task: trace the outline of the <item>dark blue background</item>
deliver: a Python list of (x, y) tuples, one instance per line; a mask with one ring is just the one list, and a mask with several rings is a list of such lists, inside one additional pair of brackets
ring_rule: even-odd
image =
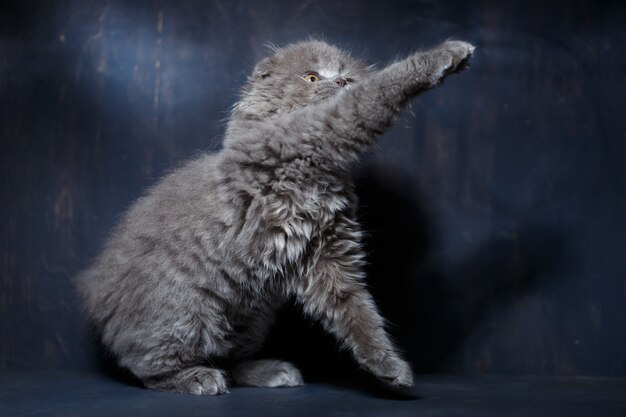
[[(418, 372), (573, 374), (626, 376), (626, 58), (626, 10), (622, 2), (545, 1), (505, 2), (379, 1), (297, 2), (279, 1), (78, 1), (24, 2), (0, 7), (0, 370), (95, 369), (99, 361), (70, 284), (70, 278), (94, 256), (120, 213), (165, 171), (201, 150), (219, 150), (225, 120), (248, 70), (268, 51), (264, 43), (285, 44), (314, 34), (380, 65), (451, 37), (466, 39), (479, 45), (470, 70), (447, 80), (443, 87), (419, 97), (358, 169), (362, 219), (369, 232), (370, 286), (397, 339)], [(347, 355), (335, 355), (336, 343), (288, 307), (267, 346), (268, 354), (293, 359), (308, 372), (351, 368)]]

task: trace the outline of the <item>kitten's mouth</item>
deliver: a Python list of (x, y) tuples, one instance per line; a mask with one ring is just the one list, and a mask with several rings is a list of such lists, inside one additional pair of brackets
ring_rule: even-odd
[(334, 84), (330, 84), (332, 85), (324, 86), (324, 88), (317, 92), (317, 95), (321, 96), (321, 99), (326, 99), (330, 97), (335, 94), (343, 88), (339, 86)]

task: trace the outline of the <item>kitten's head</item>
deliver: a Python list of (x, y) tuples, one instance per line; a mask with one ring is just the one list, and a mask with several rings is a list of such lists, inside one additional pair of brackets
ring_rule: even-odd
[(306, 41), (275, 49), (272, 54), (258, 63), (243, 89), (241, 99), (233, 108), (233, 118), (238, 119), (261, 119), (277, 113), (287, 112), (319, 102), (363, 79), (369, 73), (369, 67), (340, 49), (320, 41)]

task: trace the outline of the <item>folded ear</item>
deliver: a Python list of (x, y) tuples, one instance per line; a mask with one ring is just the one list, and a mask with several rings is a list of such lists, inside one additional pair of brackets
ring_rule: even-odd
[(254, 78), (264, 79), (272, 75), (270, 69), (272, 67), (273, 61), (273, 57), (267, 57), (262, 60), (258, 62), (254, 69), (253, 74)]

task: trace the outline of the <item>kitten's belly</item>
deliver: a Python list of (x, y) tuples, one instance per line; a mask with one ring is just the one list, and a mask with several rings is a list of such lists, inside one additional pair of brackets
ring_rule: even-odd
[(270, 328), (274, 321), (276, 312), (285, 303), (285, 298), (277, 294), (254, 294), (250, 293), (230, 310), (230, 321), (232, 325), (232, 330), (229, 339), (233, 347), (229, 355), (231, 358), (244, 357), (252, 354), (260, 349)]

